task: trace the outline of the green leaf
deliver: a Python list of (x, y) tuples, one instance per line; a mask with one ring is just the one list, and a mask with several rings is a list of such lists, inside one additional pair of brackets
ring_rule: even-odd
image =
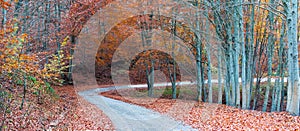
[(11, 113), (11, 111), (12, 110), (8, 109), (4, 112), (9, 113)]
[(55, 94), (55, 90), (51, 87), (48, 88), (48, 93), (53, 94)]
[(19, 85), (23, 85), (23, 81), (21, 80), (17, 80), (16, 84)]
[(4, 124), (3, 129), (6, 129), (8, 127), (5, 125)]
[(39, 95), (39, 92), (38, 91), (34, 91), (33, 94), (35, 95)]
[(8, 128), (5, 124), (3, 127), (3, 129), (7, 129)]
[(51, 87), (50, 83), (46, 82), (45, 81), (46, 91), (47, 93), (51, 94), (55, 94), (55, 90)]
[(28, 76), (28, 79), (32, 81), (34, 82), (32, 83), (36, 83), (37, 79), (36, 78), (32, 76)]
[(46, 82), (45, 81), (45, 85), (48, 89), (49, 88), (51, 87), (50, 83)]

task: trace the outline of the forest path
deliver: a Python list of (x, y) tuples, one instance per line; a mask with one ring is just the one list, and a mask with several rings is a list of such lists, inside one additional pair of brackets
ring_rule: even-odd
[[(126, 88), (132, 88), (132, 86), (117, 86), (119, 87), (114, 87), (100, 88), (94, 89), (78, 92), (78, 94), (91, 103), (95, 105), (99, 108), (110, 118), (114, 125), (117, 130), (124, 131), (122, 130), (129, 131), (183, 131), (187, 131), (196, 130), (189, 126), (185, 125), (181, 122), (177, 121), (172, 118), (154, 111), (145, 108), (140, 106), (135, 105), (112, 99), (99, 95), (99, 93), (117, 89)], [(139, 86), (142, 87), (144, 86)]]

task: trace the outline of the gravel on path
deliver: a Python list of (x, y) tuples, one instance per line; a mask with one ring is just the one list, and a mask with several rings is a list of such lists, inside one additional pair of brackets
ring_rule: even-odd
[(114, 90), (117, 88), (131, 88), (127, 86), (123, 86), (121, 87), (116, 87), (100, 88), (94, 89), (78, 92), (82, 97), (102, 110), (111, 120), (116, 129), (116, 130), (125, 131), (192, 131), (196, 130), (189, 126), (185, 125), (181, 122), (177, 121), (172, 118), (154, 111), (145, 108), (140, 106), (135, 105), (112, 99), (99, 95), (99, 93), (107, 91)]

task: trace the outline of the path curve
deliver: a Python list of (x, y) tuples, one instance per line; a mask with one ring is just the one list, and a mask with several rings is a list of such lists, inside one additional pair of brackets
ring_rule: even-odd
[(100, 88), (94, 89), (78, 92), (78, 94), (91, 103), (95, 105), (103, 111), (111, 120), (115, 126), (116, 130), (125, 131), (192, 131), (196, 130), (189, 126), (185, 125), (181, 122), (177, 121), (172, 118), (154, 111), (147, 109), (143, 107), (131, 104), (126, 103), (121, 101), (112, 99), (99, 95), (99, 93), (117, 89), (126, 88), (131, 88), (135, 86), (117, 86), (119, 87), (114, 87)]
[[(78, 92), (78, 94), (91, 103), (95, 105), (99, 108), (110, 118), (114, 125), (117, 130), (121, 130), (137, 131), (143, 130), (144, 131), (158, 131), (181, 130), (185, 131), (196, 130), (189, 126), (184, 125), (183, 123), (175, 120), (167, 116), (140, 106), (135, 105), (112, 99), (99, 95), (102, 92), (113, 90), (132, 88), (143, 88), (148, 86), (145, 84), (141, 84), (137, 85), (133, 85), (115, 86), (103, 88), (99, 88)], [(176, 85), (194, 85), (197, 83), (190, 81), (186, 81), (182, 82), (177, 82)], [(155, 83), (154, 86), (171, 86), (171, 83)], [(211, 83), (217, 83), (218, 81), (214, 78)], [(267, 81), (267, 78), (262, 78), (261, 81)], [(275, 78), (271, 78), (271, 82), (275, 82)], [(286, 82), (287, 80), (285, 77), (284, 81)], [(207, 80), (204, 82), (207, 83)]]

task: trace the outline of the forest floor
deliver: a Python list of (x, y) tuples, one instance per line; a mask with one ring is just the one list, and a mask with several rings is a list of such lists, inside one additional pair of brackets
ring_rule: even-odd
[[(187, 95), (191, 94), (195, 94), (194, 91), (189, 91), (182, 88), (181, 90), (181, 94), (185, 94), (189, 97), (179, 96), (179, 99), (174, 100), (170, 99), (170, 94), (167, 92), (162, 95), (158, 93), (158, 97), (154, 97), (152, 98), (143, 96), (146, 94), (145, 89), (119, 89), (101, 93), (101, 95), (128, 103), (139, 105), (166, 115), (191, 126), (194, 128), (204, 130), (204, 129), (211, 130), (225, 129), (232, 130), (234, 129), (239, 130), (257, 130), (261, 129), (270, 130), (291, 130), (300, 129), (300, 117), (291, 116), (286, 112), (279, 112), (273, 113), (249, 110), (244, 110), (220, 104), (198, 103), (191, 97)], [(73, 86), (64, 86), (62, 87), (54, 87), (56, 93), (59, 97), (55, 99), (44, 99), (43, 103), (38, 104), (36, 101), (36, 97), (32, 97), (30, 93), (27, 96), (27, 100), (22, 110), (19, 109), (20, 105), (20, 100), (14, 100), (11, 104), (11, 108), (5, 119), (3, 129), (6, 130), (45, 130), (49, 129), (58, 130), (115, 130), (111, 120), (96, 106), (88, 102), (77, 94)], [(1, 114), (0, 119), (3, 120), (3, 114)]]
[(148, 108), (149, 109), (165, 114), (176, 119), (177, 120), (182, 121), (186, 124), (190, 125), (194, 128), (204, 130), (202, 129), (212, 130), (210, 129), (217, 130), (223, 129), (232, 130), (258, 130), (262, 129), (267, 130), (291, 130), (300, 129), (300, 117), (292, 116), (285, 112), (265, 112), (250, 110), (243, 110), (236, 108), (220, 104), (200, 103), (194, 100), (189, 98), (185, 99), (178, 99), (174, 100), (170, 99), (170, 94), (166, 93), (162, 93), (168, 95), (162, 95), (159, 93), (159, 97), (154, 96), (152, 98), (144, 96), (146, 89), (119, 89), (102, 93), (100, 94), (107, 97)]
[[(39, 103), (36, 101), (36, 97), (34, 97), (30, 94), (27, 95), (27, 99), (22, 110), (20, 110), (20, 100), (18, 99), (13, 100), (9, 112), (7, 112), (5, 120), (3, 124), (3, 130), (50, 130), (48, 129), (56, 130), (114, 130), (112, 123), (108, 117), (99, 109), (95, 106), (91, 104), (84, 99), (78, 95), (73, 86), (69, 85), (68, 86), (58, 87), (54, 87), (56, 94), (59, 97), (50, 99), (47, 98), (43, 99), (43, 103)], [(3, 118), (3, 114), (0, 114), (0, 120), (4, 120)]]

